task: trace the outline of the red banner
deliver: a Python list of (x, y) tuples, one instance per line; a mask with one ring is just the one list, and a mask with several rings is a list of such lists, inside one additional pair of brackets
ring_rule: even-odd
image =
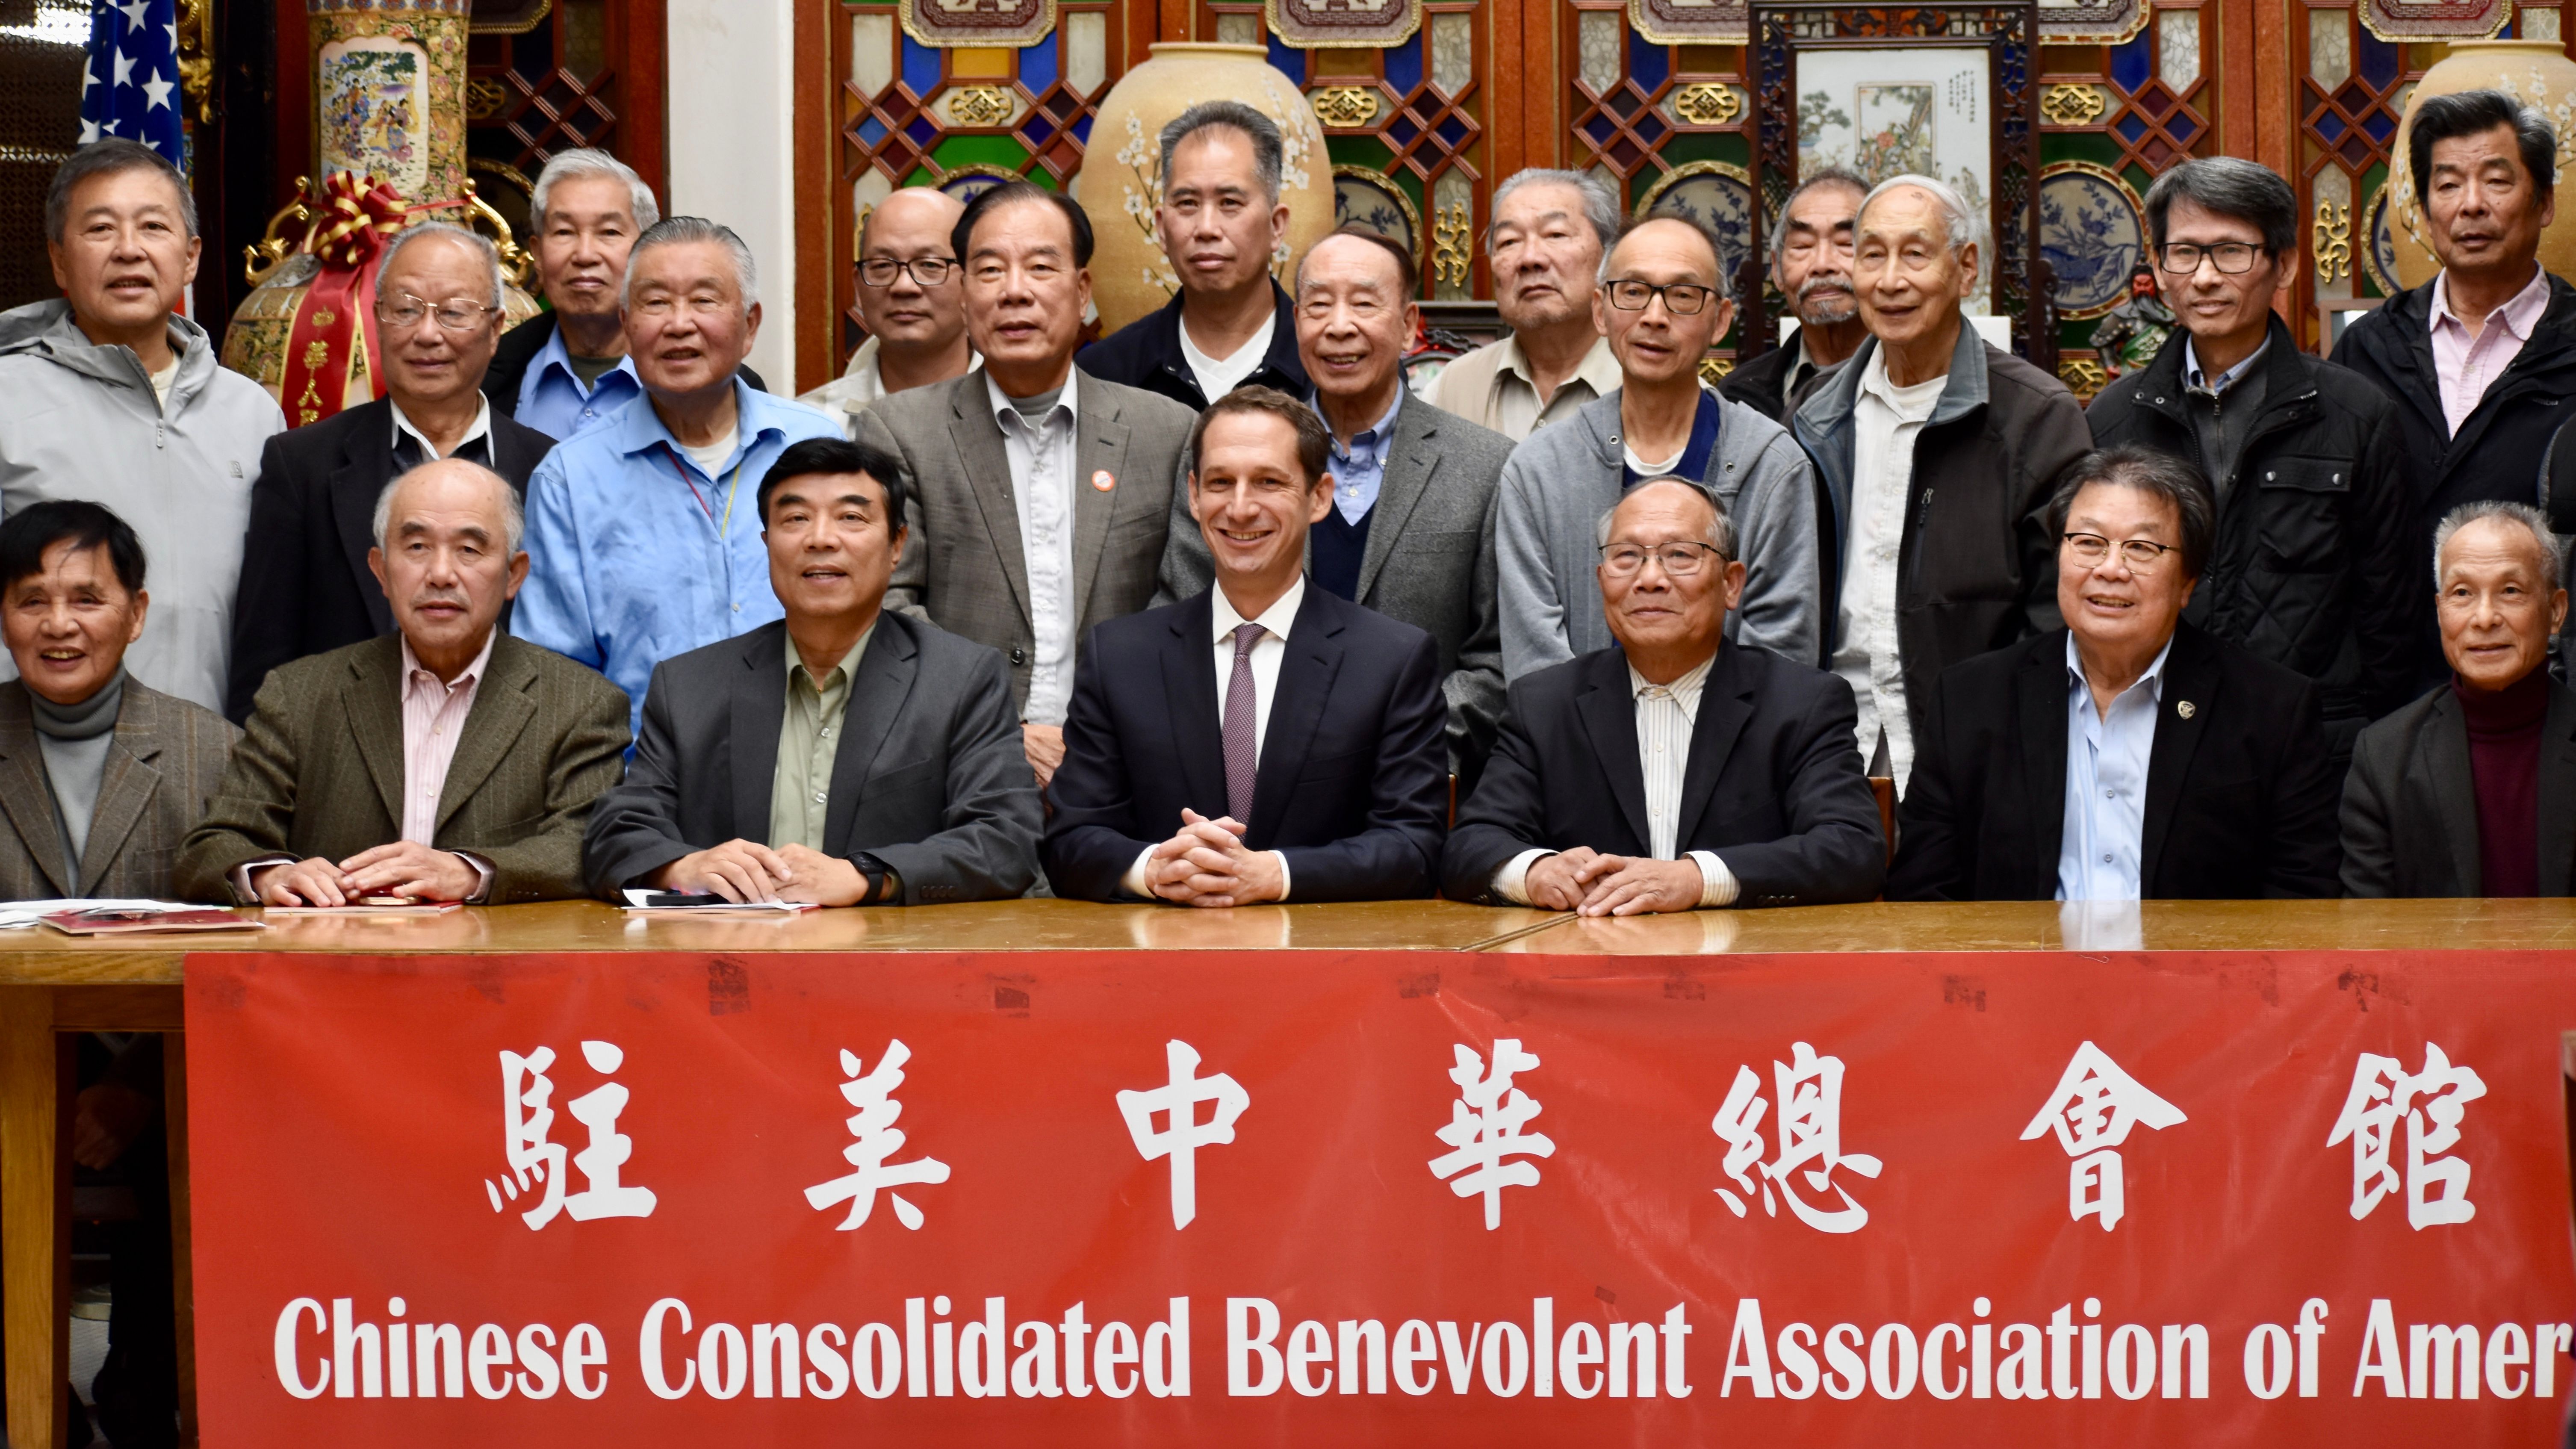
[(2565, 954), (1897, 955), (1725, 958), (1177, 952), (456, 958), (194, 955), (187, 964), (199, 1395), (206, 1443), (748, 1445), (853, 1441), (1087, 1444), (1716, 1442), (1740, 1434), (1806, 1444), (2553, 1443), (2572, 1381), (2569, 1126), (2560, 1029), (2576, 1026), (2576, 977)]

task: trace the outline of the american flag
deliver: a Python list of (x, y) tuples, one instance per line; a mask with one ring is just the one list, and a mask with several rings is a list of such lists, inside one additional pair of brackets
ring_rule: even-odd
[(176, 165), (185, 165), (177, 53), (177, 0), (94, 0), (80, 112), (82, 127), (78, 144), (86, 145), (112, 135), (145, 143)]

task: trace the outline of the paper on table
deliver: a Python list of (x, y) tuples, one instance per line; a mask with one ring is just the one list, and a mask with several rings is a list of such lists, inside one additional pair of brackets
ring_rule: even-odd
[(625, 902), (623, 909), (630, 913), (663, 913), (684, 915), (793, 913), (819, 909), (814, 903), (776, 901), (736, 903), (713, 894), (703, 895), (704, 904), (647, 904), (654, 898), (669, 893), (636, 889), (623, 891)]
[(36, 926), (44, 915), (68, 911), (111, 909), (173, 913), (196, 911), (206, 907), (184, 903), (150, 899), (93, 898), (17, 901), (0, 904), (0, 929)]

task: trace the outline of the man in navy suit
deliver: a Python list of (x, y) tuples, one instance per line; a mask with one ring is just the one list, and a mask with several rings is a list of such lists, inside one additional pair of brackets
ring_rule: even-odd
[(1099, 624), (1079, 652), (1062, 762), (1047, 792), (1053, 808), (1042, 860), (1058, 896), (1098, 900), (1154, 898), (1197, 906), (1418, 897), (1430, 894), (1440, 862), (1447, 802), (1446, 715), (1437, 648), (1431, 635), (1310, 586), (1303, 571), (1308, 529), (1334, 506), (1327, 433), (1311, 407), (1276, 390), (1251, 385), (1222, 397), (1199, 417), (1191, 442), (1190, 507), (1214, 561), (1215, 586), (1183, 602)]

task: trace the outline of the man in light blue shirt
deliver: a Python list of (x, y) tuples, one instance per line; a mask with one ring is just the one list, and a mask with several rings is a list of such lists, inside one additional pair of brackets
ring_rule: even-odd
[(2140, 855), (2144, 829), (2146, 786), (2170, 635), (2144, 674), (2099, 705), (2075, 633), (2067, 634), (2068, 779), (2058, 866), (2058, 900), (2134, 900), (2140, 897)]
[(624, 307), (629, 354), (645, 391), (638, 401), (554, 450), (531, 477), (527, 497), (529, 573), (513, 618), (512, 633), (602, 670), (639, 707), (655, 663), (744, 632), (783, 617), (771, 586), (755, 496), (768, 468), (794, 441), (841, 435), (835, 422), (815, 409), (769, 396), (735, 377), (760, 323), (753, 258), (733, 231), (696, 217), (665, 219), (637, 241), (626, 273)]

